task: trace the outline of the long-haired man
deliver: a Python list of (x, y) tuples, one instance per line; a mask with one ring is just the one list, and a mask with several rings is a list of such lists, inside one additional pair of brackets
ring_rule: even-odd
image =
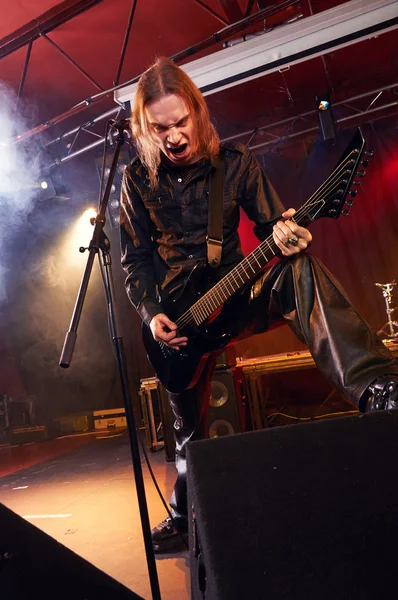
[[(254, 223), (254, 231), (261, 242), (272, 234), (280, 260), (269, 269), (258, 274), (232, 297), (214, 321), (220, 334), (227, 333), (232, 340), (266, 331), (271, 324), (288, 323), (299, 339), (307, 345), (318, 367), (341, 393), (362, 411), (397, 407), (398, 363), (351, 305), (341, 287), (321, 262), (305, 251), (312, 240), (311, 232), (294, 222), (295, 209), (285, 210), (267, 177), (250, 151), (241, 144), (220, 142), (202, 95), (188, 75), (168, 59), (160, 58), (139, 79), (132, 115), (132, 129), (138, 156), (125, 171), (122, 192), (121, 227), (122, 263), (127, 274), (126, 285), (128, 296), (156, 341), (180, 353), (190, 342), (167, 313), (166, 304), (180, 293), (194, 266), (207, 263), (207, 245), (210, 178), (217, 167), (223, 170), (223, 236), (221, 260), (217, 268), (208, 268), (203, 283), (203, 293), (210, 289), (243, 259), (238, 233), (239, 213), (241, 207)], [(178, 530), (187, 532), (186, 443), (205, 437), (210, 384), (216, 361), (215, 354), (210, 354), (202, 365), (203, 369), (195, 384), (180, 393), (168, 393), (175, 420), (176, 461), (177, 477), (170, 503), (173, 519), (167, 518), (152, 530), (155, 551), (167, 552), (182, 545)]]

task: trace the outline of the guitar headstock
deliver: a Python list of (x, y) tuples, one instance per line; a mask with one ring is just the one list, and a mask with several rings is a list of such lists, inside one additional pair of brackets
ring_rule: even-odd
[[(342, 214), (346, 217), (349, 213), (349, 208), (353, 203), (353, 199), (357, 194), (357, 189), (360, 184), (359, 180), (354, 180), (354, 176), (361, 177), (365, 177), (366, 170), (358, 170), (360, 166), (365, 168), (369, 165), (367, 160), (361, 160), (364, 154), (371, 156), (371, 152), (365, 153), (365, 141), (360, 129), (358, 128), (335, 168), (326, 180), (305, 204), (300, 210), (304, 211), (300, 219), (300, 223), (308, 224), (313, 221), (322, 217), (337, 218)], [(348, 208), (344, 208), (345, 204)], [(345, 199), (349, 196), (348, 200)]]

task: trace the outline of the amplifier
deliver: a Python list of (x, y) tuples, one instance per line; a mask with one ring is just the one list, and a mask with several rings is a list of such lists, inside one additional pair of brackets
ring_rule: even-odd
[(151, 452), (155, 452), (164, 448), (166, 461), (170, 462), (175, 460), (174, 437), (174, 428), (173, 430), (174, 417), (167, 396), (166, 390), (159, 380), (155, 377), (141, 379), (139, 392), (141, 399), (141, 405), (147, 446)]
[[(243, 370), (244, 387), (249, 407), (253, 429), (261, 429), (276, 425), (282, 425), (309, 418), (323, 418), (325, 412), (331, 416), (343, 416), (353, 409), (316, 367), (313, 357), (308, 350), (300, 350), (287, 353), (268, 355), (247, 359), (237, 358), (237, 365)], [(398, 344), (393, 342), (384, 342), (394, 357), (398, 357)], [(284, 419), (285, 412), (294, 415), (292, 419)], [(320, 407), (320, 413), (316, 407)]]
[(40, 441), (45, 441), (49, 439), (48, 430), (46, 425), (39, 426), (21, 427), (11, 429), (9, 439), (11, 444), (22, 444), (35, 442)]
[(119, 428), (127, 427), (127, 425), (124, 408), (115, 408), (113, 409), (109, 409), (93, 411), (94, 422), (94, 426), (95, 430), (107, 430)]
[(63, 416), (53, 420), (59, 425), (61, 435), (62, 434), (68, 434), (76, 432), (82, 432), (91, 431), (94, 427), (93, 413), (79, 413)]

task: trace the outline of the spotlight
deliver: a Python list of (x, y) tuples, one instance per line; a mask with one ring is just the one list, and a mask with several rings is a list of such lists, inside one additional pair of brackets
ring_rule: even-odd
[[(107, 211), (107, 218), (112, 228), (116, 228), (119, 227), (120, 221), (119, 210), (120, 212), (120, 197), (123, 174), (126, 168), (131, 161), (132, 157), (130, 154), (129, 150), (122, 150), (119, 156), (119, 159), (110, 190), (110, 196)], [(113, 158), (113, 154), (108, 154), (106, 157), (103, 174), (104, 176), (104, 181), (107, 182), (110, 172), (110, 166)], [(103, 159), (102, 154), (98, 154), (95, 158), (95, 164), (98, 176), (101, 182)]]
[(119, 194), (111, 196), (109, 200), (108, 209), (108, 217), (112, 228), (117, 228), (120, 224), (120, 205)]
[(319, 104), (318, 109), (322, 111), (327, 110), (329, 109), (330, 105), (330, 103), (326, 100), (321, 100)]
[(88, 207), (83, 213), (81, 217), (82, 222), (86, 224), (88, 223), (86, 222), (91, 222), (91, 220), (96, 218), (97, 214), (97, 212), (95, 208), (91, 207)]
[(37, 181), (35, 185), (37, 189), (38, 197), (41, 200), (47, 200), (52, 198), (56, 196), (56, 192), (53, 183), (52, 178), (48, 176), (41, 176)]
[(336, 131), (333, 113), (332, 111), (330, 99), (328, 94), (323, 94), (315, 96), (315, 98), (321, 135), (323, 141), (331, 139), (335, 139), (336, 135)]
[(118, 198), (113, 198), (109, 203), (110, 208), (114, 210), (114, 211), (118, 211), (120, 208), (120, 203)]

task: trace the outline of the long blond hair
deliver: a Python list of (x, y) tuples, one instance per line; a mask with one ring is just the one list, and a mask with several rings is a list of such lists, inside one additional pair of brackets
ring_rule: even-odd
[(193, 152), (200, 157), (205, 157), (209, 158), (219, 153), (219, 137), (210, 119), (207, 105), (200, 91), (189, 76), (169, 59), (161, 57), (142, 75), (138, 83), (132, 114), (132, 131), (139, 157), (147, 170), (151, 185), (157, 188), (158, 180), (157, 174), (161, 156), (160, 149), (152, 138), (145, 112), (145, 107), (149, 104), (158, 100), (162, 97), (171, 94), (177, 95), (185, 101), (196, 122), (196, 142), (194, 141)]

